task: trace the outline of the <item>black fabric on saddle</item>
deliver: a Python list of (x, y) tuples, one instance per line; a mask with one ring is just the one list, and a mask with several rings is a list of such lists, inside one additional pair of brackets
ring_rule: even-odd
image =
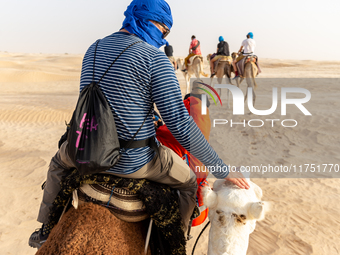
[(75, 168), (74, 171), (62, 179), (61, 184), (61, 189), (54, 202), (49, 216), (48, 229), (52, 229), (56, 225), (60, 218), (67, 203), (72, 196), (73, 191), (78, 188), (83, 184), (105, 184), (117, 187), (126, 187), (128, 190), (137, 194), (139, 199), (144, 203), (147, 212), (154, 221), (155, 225), (158, 229), (162, 237), (165, 254), (176, 255), (186, 254), (184, 233), (182, 227), (181, 215), (179, 211), (178, 198), (177, 192), (172, 190), (169, 186), (157, 183), (144, 179), (130, 179), (117, 177), (112, 175), (106, 174), (80, 175), (78, 171)]

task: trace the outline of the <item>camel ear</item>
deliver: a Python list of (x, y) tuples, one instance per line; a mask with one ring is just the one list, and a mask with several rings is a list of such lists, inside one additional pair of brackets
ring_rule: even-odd
[(217, 193), (213, 191), (210, 187), (205, 187), (203, 190), (203, 199), (204, 205), (205, 205), (210, 208), (213, 208), (217, 206), (218, 199), (217, 197)]
[(251, 203), (251, 204), (248, 211), (248, 215), (249, 219), (262, 220), (263, 220), (265, 216), (265, 212), (268, 210), (268, 206), (267, 206), (266, 202), (253, 202), (255, 203)]

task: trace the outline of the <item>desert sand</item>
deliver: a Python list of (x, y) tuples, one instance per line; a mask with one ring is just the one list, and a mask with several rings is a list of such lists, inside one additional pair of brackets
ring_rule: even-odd
[[(51, 158), (56, 153), (58, 140), (65, 131), (65, 121), (69, 121), (77, 100), (82, 55), (28, 54), (0, 52), (0, 171), (1, 175), (0, 212), (0, 253), (5, 255), (14, 254), (34, 254), (36, 250), (28, 246), (28, 239), (33, 230), (41, 226), (36, 219), (42, 195), (41, 185), (46, 177), (46, 172)], [(284, 119), (296, 119), (299, 123), (297, 127), (291, 128), (265, 126), (260, 128), (219, 126), (212, 129), (210, 138), (211, 144), (226, 163), (237, 165), (251, 165), (270, 164), (274, 165), (329, 164), (340, 164), (340, 135), (339, 131), (340, 117), (339, 87), (340, 75), (340, 62), (295, 60), (261, 59), (262, 72), (259, 76), (257, 94), (257, 107), (265, 109), (270, 107), (271, 99), (272, 78), (278, 78), (276, 87), (304, 87), (312, 93), (312, 99), (306, 106), (313, 116), (305, 116), (295, 107), (288, 108), (289, 112), (286, 117), (280, 116), (279, 109), (273, 114), (273, 118)], [(292, 178), (255, 178), (251, 180), (262, 188), (264, 196), (262, 200), (271, 202), (271, 210), (262, 222), (258, 222), (255, 232), (251, 234), (248, 254), (273, 254), (277, 255), (296, 254), (325, 254), (329, 255), (340, 254), (339, 238), (340, 234), (340, 178), (324, 178), (330, 175), (322, 172), (312, 173), (306, 178), (297, 175)], [(206, 230), (198, 244), (195, 254), (207, 254), (208, 229)], [(219, 118), (221, 114), (227, 114), (230, 120), (231, 111), (225, 111), (212, 104), (211, 111), (211, 118)], [(193, 239), (188, 242), (188, 255), (191, 250), (197, 236), (203, 225), (192, 229)], [(264, 119), (265, 116), (255, 117), (249, 114), (242, 117), (238, 116), (235, 120), (246, 119)], [(177, 74), (184, 96), (185, 86), (183, 74)], [(226, 103), (225, 93), (222, 91), (222, 101)], [(208, 62), (203, 69), (208, 73)], [(245, 91), (245, 82), (240, 86)], [(332, 176), (340, 176), (333, 171)]]

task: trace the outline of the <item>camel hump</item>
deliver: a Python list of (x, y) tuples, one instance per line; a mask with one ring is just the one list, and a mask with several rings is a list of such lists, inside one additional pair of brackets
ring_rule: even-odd
[(252, 55), (240, 55), (236, 60), (236, 65), (239, 72), (239, 74), (242, 78), (244, 76), (245, 66), (246, 64), (250, 62), (254, 62), (256, 64), (257, 68), (257, 73), (253, 75), (257, 76), (260, 72), (261, 72), (259, 66), (258, 62), (258, 58), (256, 55), (250, 54)]
[(201, 55), (196, 55), (192, 56), (190, 59), (189, 57), (188, 66), (192, 65), (195, 59), (198, 58), (203, 64), (203, 56)]
[(232, 60), (232, 57), (230, 56), (217, 55), (213, 58), (217, 61), (222, 62), (229, 62), (231, 65)]
[(90, 203), (85, 203), (76, 210), (73, 208), (66, 212), (57, 225), (53, 229), (48, 239), (35, 255), (76, 254), (82, 255), (89, 254), (130, 254), (143, 255), (145, 246), (145, 234), (144, 227), (142, 222), (136, 223), (129, 223), (118, 219), (102, 206)]

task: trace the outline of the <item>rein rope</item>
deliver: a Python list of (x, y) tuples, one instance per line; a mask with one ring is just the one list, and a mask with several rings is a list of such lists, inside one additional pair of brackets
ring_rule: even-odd
[(199, 239), (203, 233), (210, 223), (210, 221), (208, 221), (208, 222), (205, 226), (201, 231), (198, 237), (197, 238), (193, 248), (192, 255), (194, 255), (194, 252)]

